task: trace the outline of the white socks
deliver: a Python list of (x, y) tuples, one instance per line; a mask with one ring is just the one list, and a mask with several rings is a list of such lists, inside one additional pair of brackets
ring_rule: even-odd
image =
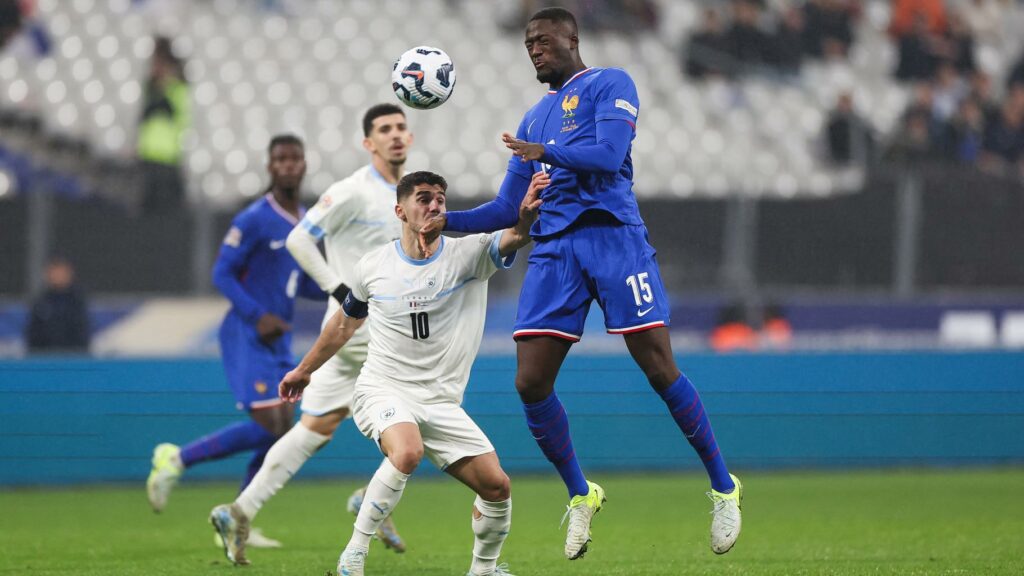
[(270, 448), (259, 471), (247, 487), (237, 498), (235, 502), (250, 520), (254, 518), (266, 501), (279, 491), (316, 451), (330, 440), (330, 436), (325, 436), (310, 430), (300, 423), (295, 425)]
[(400, 500), (409, 477), (393, 466), (389, 459), (385, 458), (367, 486), (363, 499), (363, 502), (356, 519), (352, 537), (346, 549), (368, 549), (370, 540), (385, 519), (389, 516)]
[(511, 511), (512, 505), (511, 498), (498, 502), (488, 502), (477, 496), (474, 505), (481, 515), (478, 519), (474, 513), (472, 524), (475, 540), (473, 555), (473, 561), (469, 572), (475, 575), (488, 575), (493, 573), (498, 558), (503, 544), (509, 533), (511, 524)]

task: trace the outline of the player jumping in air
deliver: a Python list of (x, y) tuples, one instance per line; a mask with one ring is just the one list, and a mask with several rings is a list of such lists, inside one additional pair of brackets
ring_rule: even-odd
[[(364, 147), (370, 154), (370, 163), (330, 187), (287, 237), (287, 248), (305, 271), (326, 292), (332, 294), (324, 319), (324, 327), (336, 313), (352, 282), (355, 267), (361, 257), (374, 248), (390, 243), (401, 236), (401, 222), (394, 217), (395, 189), (402, 175), (408, 151), (414, 140), (402, 109), (392, 104), (378, 104), (367, 110), (363, 117)], [(303, 395), (301, 421), (279, 440), (267, 454), (263, 468), (232, 504), (215, 507), (210, 520), (222, 535), (227, 525), (234, 523), (243, 533), (267, 501), (282, 488), (313, 454), (329, 442), (337, 427), (349, 416), (356, 379), (367, 357), (368, 331), (364, 329), (355, 333), (351, 341), (312, 375), (312, 382)], [(389, 515), (380, 526), (377, 535), (387, 547), (402, 553), (406, 547)], [(240, 564), (248, 563), (245, 552), (245, 537), (225, 543), (225, 552), (229, 559)], [(361, 488), (349, 500), (349, 511), (357, 514), (364, 494)], [(323, 241), (327, 259), (318, 250), (318, 241)]]
[(489, 235), (482, 234), (453, 239), (434, 233), (424, 239), (430, 256), (419, 242), (420, 227), (430, 218), (445, 211), (446, 180), (431, 172), (415, 172), (404, 177), (398, 185), (395, 212), (403, 225), (402, 239), (366, 254), (353, 271), (353, 284), (341, 310), (331, 319), (311, 351), (280, 383), (280, 396), (294, 402), (310, 381), (311, 374), (347, 342), (369, 316), (370, 341), (367, 360), (358, 378), (353, 402), (355, 422), (362, 433), (376, 442), (386, 457), (368, 486), (350, 541), (339, 558), (338, 573), (345, 576), (362, 576), (369, 542), (382, 520), (398, 505), (407, 481), (424, 455), (435, 465), (471, 488), (477, 495), (473, 508), (472, 530), (476, 536), (469, 576), (507, 575), (506, 567), (495, 565), (511, 525), (511, 485), (488, 438), (460, 406), (482, 335), (486, 311), (487, 281), (497, 269), (510, 267), (516, 250), (530, 241), (528, 230), (537, 214), (539, 190), (549, 183), (547, 176), (538, 173), (521, 206), (516, 227)]
[[(253, 451), (241, 488), (245, 489), (260, 468), (269, 449), (292, 426), (294, 409), (277, 396), (276, 383), (292, 364), (291, 325), (296, 295), (323, 301), (327, 296), (301, 269), (285, 248), (286, 237), (305, 213), (299, 202), (299, 192), (306, 168), (303, 142), (295, 136), (284, 135), (273, 137), (268, 148), (271, 183), (268, 192), (236, 216), (224, 240), (213, 270), (213, 282), (232, 304), (220, 328), (219, 338), (225, 372), (239, 408), (247, 411), (252, 419), (222, 428), (181, 447), (166, 442), (155, 448), (146, 490), (153, 509), (159, 513), (166, 505), (170, 492), (186, 469), (202, 462), (220, 459), (240, 452)], [(249, 546), (277, 547), (278, 543), (253, 532), (249, 537)]]
[(526, 113), (515, 136), (505, 133), (502, 139), (513, 154), (497, 199), (472, 210), (441, 215), (423, 229), (426, 234), (443, 229), (462, 232), (483, 232), (504, 229), (515, 223), (531, 174), (542, 169), (550, 174), (552, 184), (543, 192), (544, 210), (530, 231), (535, 242), (521, 292), (514, 331), (518, 360), (516, 386), (522, 400), (528, 425), (543, 452), (562, 477), (570, 496), (565, 554), (570, 559), (580, 558), (588, 549), (592, 516), (602, 508), (604, 489), (584, 477), (573, 449), (566, 412), (554, 391), (555, 378), (572, 344), (580, 340), (591, 301), (596, 300), (604, 312), (607, 332), (624, 336), (627, 348), (705, 466), (710, 479), (712, 507), (711, 546), (715, 553), (726, 553), (735, 543), (741, 530), (741, 484), (729, 473), (696, 389), (675, 364), (669, 340), (669, 307), (655, 257), (632, 190), (633, 168), (630, 151), (640, 107), (635, 86), (629, 75), (621, 69), (586, 67), (580, 58), (577, 23), (570, 11), (552, 7), (533, 14), (525, 30), (525, 46), (540, 82), (549, 84), (549, 92)]

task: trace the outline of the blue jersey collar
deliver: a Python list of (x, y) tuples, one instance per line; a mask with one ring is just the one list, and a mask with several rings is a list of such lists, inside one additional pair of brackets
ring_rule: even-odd
[(388, 182), (378, 170), (371, 163), (369, 166), (369, 170), (371, 175), (379, 180), (393, 191), (397, 190), (397, 186)]
[(578, 72), (569, 79), (557, 90), (550, 90), (549, 88), (548, 94), (555, 94), (563, 90), (572, 82), (579, 77), (593, 70), (593, 67), (589, 67), (585, 69)]
[(429, 264), (437, 259), (443, 251), (445, 244), (445, 237), (441, 235), (440, 245), (437, 251), (432, 255), (426, 259), (420, 260), (413, 259), (406, 254), (401, 244), (401, 239), (395, 240), (395, 245), (398, 255), (406, 262), (415, 266), (423, 266)]

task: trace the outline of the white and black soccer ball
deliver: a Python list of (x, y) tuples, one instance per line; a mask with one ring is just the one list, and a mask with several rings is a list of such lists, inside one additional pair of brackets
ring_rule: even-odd
[(451, 96), (456, 82), (456, 74), (453, 62), (443, 50), (426, 46), (419, 46), (408, 50), (400, 56), (394, 65), (392, 75), (392, 87), (399, 99), (408, 106), (417, 109), (431, 109), (440, 106)]

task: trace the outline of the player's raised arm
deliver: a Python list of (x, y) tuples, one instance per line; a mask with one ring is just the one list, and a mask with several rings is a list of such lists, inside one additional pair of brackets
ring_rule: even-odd
[(358, 301), (350, 294), (345, 300), (342, 308), (335, 313), (324, 328), (311, 349), (303, 358), (297, 367), (284, 376), (279, 385), (279, 396), (286, 401), (294, 403), (301, 399), (302, 391), (309, 383), (312, 373), (320, 367), (348, 342), (359, 327), (366, 321), (366, 303)]
[(598, 120), (596, 127), (596, 144), (567, 146), (532, 143), (515, 138), (507, 133), (503, 135), (503, 142), (521, 162), (538, 161), (557, 167), (576, 171), (606, 173), (616, 173), (621, 167), (632, 139), (634, 127), (627, 121), (622, 119)]
[(312, 278), (323, 291), (332, 295), (340, 302), (348, 292), (348, 288), (343, 285), (337, 273), (331, 269), (318, 248), (317, 244), (323, 236), (322, 230), (311, 221), (309, 213), (289, 234), (286, 241), (286, 247), (296, 261), (308, 276)]
[(543, 202), (540, 198), (540, 194), (550, 183), (550, 176), (544, 172), (538, 172), (533, 175), (526, 194), (520, 205), (518, 221), (516, 225), (505, 230), (501, 237), (499, 244), (499, 254), (503, 257), (507, 256), (531, 242), (530, 229), (539, 216), (539, 209)]

